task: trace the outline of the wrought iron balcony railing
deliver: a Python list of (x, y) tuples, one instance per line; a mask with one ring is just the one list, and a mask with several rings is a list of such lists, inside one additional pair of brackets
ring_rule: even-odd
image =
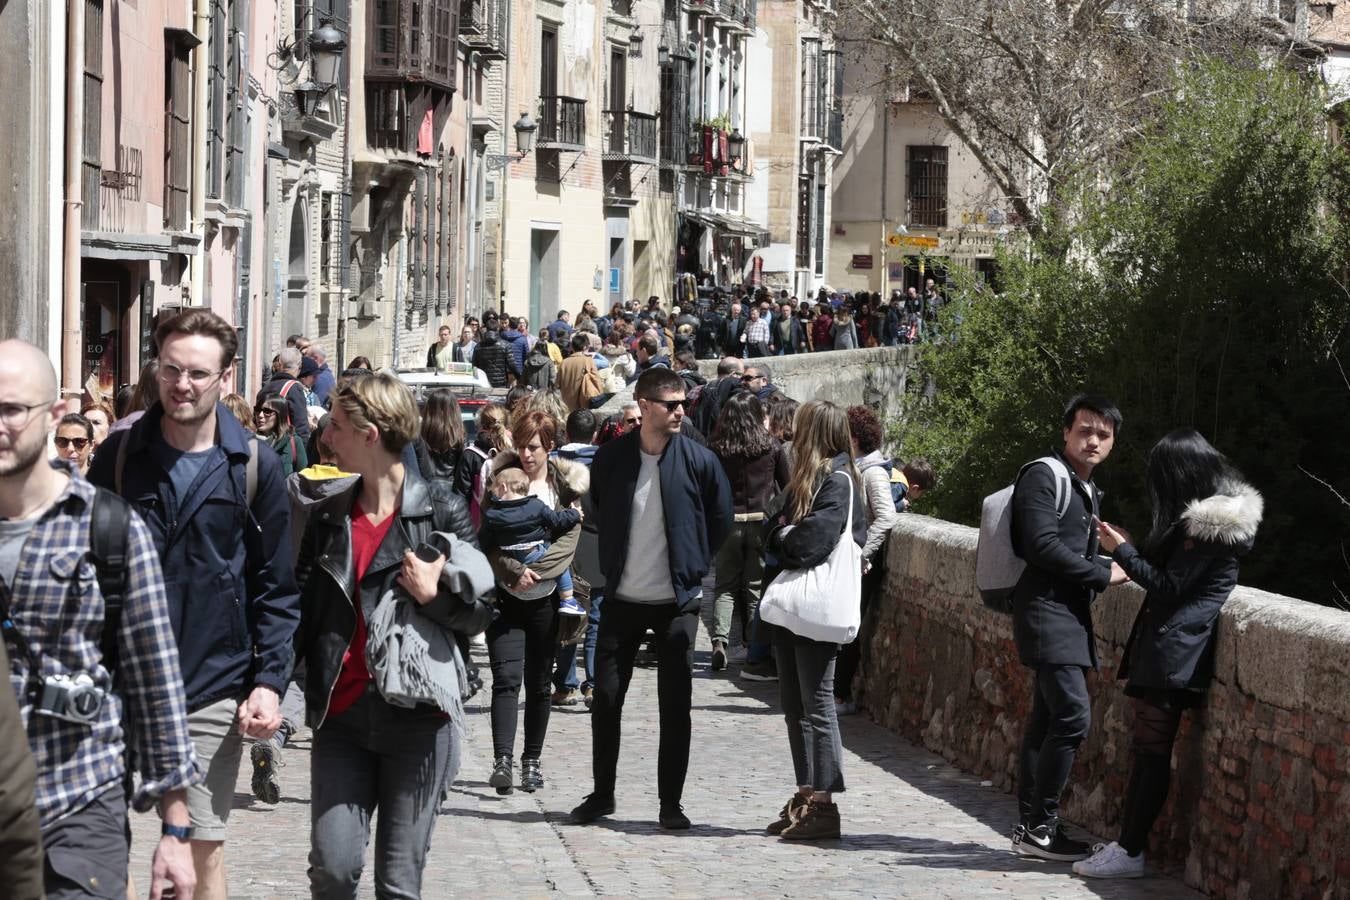
[(585, 149), (585, 100), (562, 96), (542, 96), (540, 100), (540, 113), (536, 147), (544, 149)]
[(603, 146), (604, 158), (612, 160), (630, 160), (655, 164), (658, 160), (658, 116), (626, 110), (605, 110), (603, 114), (606, 130)]

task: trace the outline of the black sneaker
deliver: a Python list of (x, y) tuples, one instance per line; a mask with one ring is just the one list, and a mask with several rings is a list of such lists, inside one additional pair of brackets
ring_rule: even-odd
[(496, 757), (494, 767), (489, 779), (490, 786), (494, 787), (499, 795), (507, 795), (513, 792), (512, 784), (513, 780), (512, 776), (513, 764), (512, 757), (508, 755)]
[(740, 671), (740, 678), (750, 681), (771, 682), (779, 680), (775, 662), (770, 658), (760, 662), (744, 664)]
[(570, 816), (572, 824), (586, 824), (614, 813), (616, 808), (613, 795), (603, 796), (594, 793), (587, 796), (583, 802), (572, 810)]
[(276, 774), (277, 768), (281, 766), (281, 752), (276, 742), (269, 739), (257, 741), (251, 746), (250, 757), (252, 767), (251, 790), (257, 799), (268, 804), (275, 804), (279, 802), (280, 792)]
[(1022, 832), (1019, 840), (1015, 830), (1013, 842), (1015, 851), (1021, 854), (1059, 862), (1072, 862), (1088, 858), (1091, 854), (1091, 847), (1088, 843), (1069, 839), (1060, 827), (1058, 819), (1052, 818), (1039, 825), (1026, 827)]
[(662, 828), (668, 830), (688, 830), (691, 826), (690, 820), (684, 813), (680, 804), (663, 804), (661, 808), (658, 821)]
[(711, 671), (721, 671), (727, 669), (728, 659), (726, 645), (724, 641), (714, 641), (711, 659)]

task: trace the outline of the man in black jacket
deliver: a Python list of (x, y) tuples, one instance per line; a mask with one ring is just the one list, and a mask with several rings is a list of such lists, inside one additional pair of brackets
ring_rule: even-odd
[(508, 386), (508, 374), (511, 370), (509, 359), (509, 350), (499, 339), (498, 333), (492, 329), (485, 332), (473, 355), (473, 365), (485, 373), (492, 387), (497, 388), (504, 388)]
[[(1012, 837), (1013, 851), (1056, 861), (1074, 861), (1089, 856), (1089, 844), (1069, 839), (1059, 828), (1059, 798), (1067, 782), (1077, 749), (1088, 732), (1091, 712), (1084, 673), (1097, 665), (1090, 605), (1098, 592), (1128, 579), (1118, 565), (1099, 555), (1093, 518), (1099, 515), (1101, 493), (1091, 481), (1094, 469), (1108, 457), (1123, 419), (1115, 405), (1105, 398), (1080, 395), (1068, 402), (1063, 419), (1064, 448), (1051, 462), (1028, 466), (1016, 485), (1012, 501), (1012, 535), (1014, 551), (1028, 564), (1013, 592), (1014, 638), (1022, 664), (1034, 670), (1033, 709), (1026, 726), (1019, 767), (1019, 822)], [(1056, 502), (1067, 491), (1067, 507)]]
[(633, 392), (643, 412), (640, 428), (604, 445), (596, 452), (591, 481), (600, 556), (607, 592), (595, 653), (595, 684), (592, 713), (594, 791), (572, 811), (572, 821), (585, 824), (613, 812), (623, 701), (638, 649), (650, 627), (657, 652), (660, 726), (658, 777), (661, 827), (675, 831), (691, 827), (680, 804), (688, 764), (691, 734), (692, 652), (698, 622), (702, 581), (734, 518), (729, 484), (715, 455), (680, 434), (686, 395), (684, 379), (668, 368), (651, 368), (640, 377)]

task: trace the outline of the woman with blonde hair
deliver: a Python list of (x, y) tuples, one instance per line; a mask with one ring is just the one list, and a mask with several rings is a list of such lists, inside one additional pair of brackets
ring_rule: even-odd
[[(302, 539), (296, 569), (304, 625), (296, 635), (296, 654), (305, 664), (307, 721), (313, 726), (310, 885), (314, 897), (356, 896), (374, 820), (374, 879), (379, 896), (418, 897), (443, 781), (452, 776), (456, 737), (464, 725), (459, 668), (439, 654), (398, 658), (400, 695), (385, 697), (391, 679), (379, 677), (381, 652), (402, 630), (439, 645), (485, 629), (492, 613), (481, 597), (492, 581), (472, 575), (472, 553), (451, 549), (459, 579), (441, 578), (447, 557), (428, 558), (426, 544), (437, 533), (454, 535), (450, 548), (478, 546), (464, 503), (444, 482), (423, 480), (416, 467), (403, 464), (403, 450), (420, 433), (417, 405), (409, 389), (394, 376), (375, 373), (334, 391), (325, 439), (341, 469), (357, 476), (312, 511)], [(391, 621), (387, 604), (398, 604)], [(368, 636), (375, 653), (366, 653)]]
[[(842, 538), (849, 535), (860, 548), (866, 543), (867, 513), (859, 491), (860, 477), (852, 461), (849, 423), (844, 409), (827, 401), (812, 400), (800, 406), (795, 423), (793, 463), (787, 487), (769, 510), (765, 547), (782, 569), (808, 569), (824, 563)], [(814, 640), (779, 626), (771, 626), (779, 676), (780, 694), (798, 789), (766, 831), (789, 840), (814, 840), (840, 837), (840, 817), (832, 795), (844, 790), (841, 762), (842, 750), (832, 686), (839, 644)]]

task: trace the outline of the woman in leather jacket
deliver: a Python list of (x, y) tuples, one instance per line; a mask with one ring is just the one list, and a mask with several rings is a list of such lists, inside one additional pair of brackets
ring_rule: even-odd
[(466, 436), (460, 408), (454, 393), (447, 389), (435, 389), (426, 394), (422, 412), (420, 434), (415, 443), (416, 456), (423, 478), (453, 481), (464, 447)]
[(425, 561), (413, 552), (434, 532), (448, 532), (475, 549), (478, 545), (464, 501), (445, 482), (428, 482), (401, 461), (404, 448), (419, 432), (417, 408), (411, 392), (392, 375), (380, 373), (348, 384), (335, 393), (325, 436), (340, 468), (359, 477), (312, 509), (295, 569), (301, 592), (302, 619), (295, 650), (307, 668), (306, 701), (308, 722), (313, 729), (310, 879), (314, 897), (353, 896), (362, 870), (372, 814), (379, 809), (375, 846), (376, 883), (407, 896), (418, 895), (441, 785), (450, 767), (454, 726), (446, 711), (424, 702), (410, 708), (388, 704), (367, 669), (366, 624), (385, 593), (395, 591), (434, 624), (453, 633), (473, 634), (486, 628), (492, 613), (483, 599), (453, 594), (440, 579), (445, 556)]
[(1148, 484), (1152, 507), (1152, 530), (1140, 553), (1125, 534), (1107, 523), (1098, 523), (1100, 545), (1147, 593), (1127, 642), (1119, 673), (1134, 704), (1133, 768), (1127, 788), (1119, 840), (1098, 847), (1092, 857), (1073, 864), (1076, 874), (1094, 877), (1138, 877), (1144, 874), (1144, 851), (1149, 833), (1169, 794), (1173, 745), (1184, 710), (1202, 705), (1213, 676), (1216, 632), (1220, 611), (1238, 581), (1239, 559), (1251, 550), (1263, 511), (1263, 500), (1227, 460), (1192, 427), (1169, 432), (1148, 454)]

